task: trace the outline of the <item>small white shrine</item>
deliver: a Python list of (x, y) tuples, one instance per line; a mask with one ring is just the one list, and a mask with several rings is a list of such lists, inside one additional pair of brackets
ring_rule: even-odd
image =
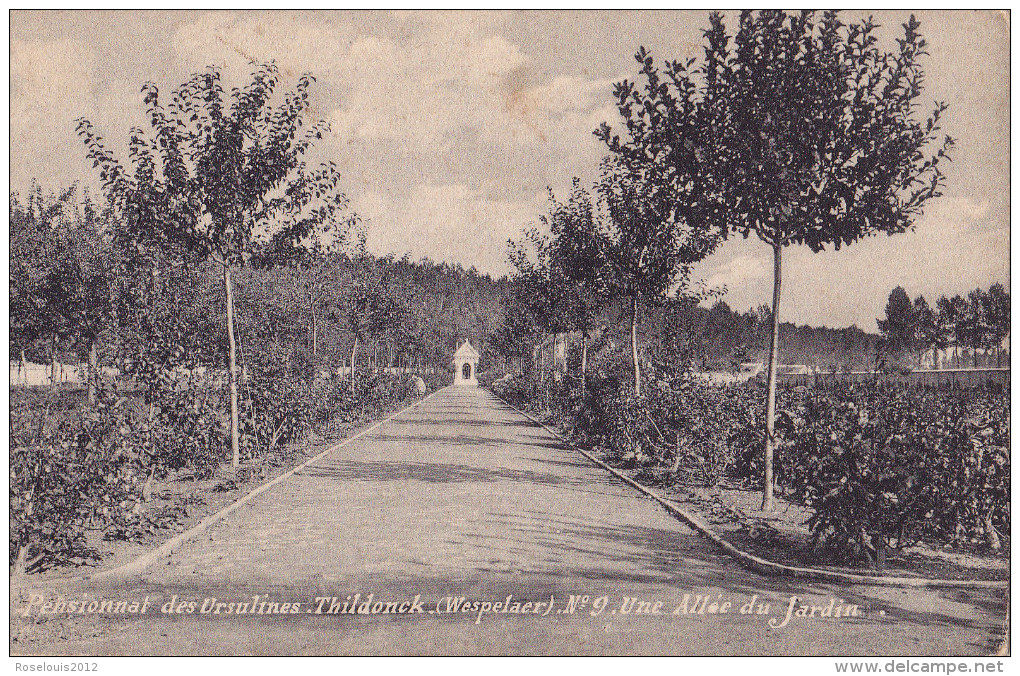
[(454, 354), (453, 361), (455, 369), (455, 375), (453, 384), (456, 386), (478, 386), (476, 374), (478, 361), (480, 356), (476, 349), (472, 346), (467, 339), (457, 349)]

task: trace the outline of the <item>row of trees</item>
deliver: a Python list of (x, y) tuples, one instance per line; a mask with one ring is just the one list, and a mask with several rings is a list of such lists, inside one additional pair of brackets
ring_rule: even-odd
[(941, 368), (940, 357), (944, 353), (949, 361), (949, 349), (953, 351), (952, 365), (962, 367), (960, 349), (970, 349), (974, 368), (978, 366), (978, 351), (995, 352), (995, 366), (1001, 366), (1002, 346), (1010, 331), (1010, 294), (1001, 283), (995, 283), (986, 290), (978, 288), (964, 296), (958, 295), (952, 297), (940, 296), (933, 309), (922, 294), (911, 301), (905, 290), (899, 286), (893, 289), (888, 299), (884, 318), (877, 319), (885, 350), (891, 354), (912, 354), (919, 366), (925, 353), (931, 353), (933, 367)]
[(59, 354), (72, 354), (87, 365), (90, 403), (94, 401), (98, 348), (115, 315), (114, 299), (116, 279), (112, 242), (103, 234), (108, 230), (111, 216), (109, 209), (100, 209), (87, 194), (80, 195), (74, 186), (57, 195), (44, 193), (37, 185), (24, 198), (13, 192), (10, 201), (10, 359), (55, 362)]
[(623, 126), (617, 131), (606, 123), (595, 132), (608, 148), (599, 180), (590, 193), (576, 183), (566, 204), (552, 198), (547, 235), (531, 234), (532, 256), (511, 252), (518, 273), (508, 313), (529, 310), (529, 320), (513, 319), (522, 334), (573, 329), (585, 334), (583, 309), (608, 298), (621, 298), (628, 304), (634, 393), (642, 393), (637, 325), (641, 307), (692, 293), (691, 266), (711, 254), (725, 237), (755, 235), (773, 251), (774, 271), (764, 444), (763, 509), (772, 509), (776, 369), (778, 358), (783, 250), (792, 245), (806, 245), (814, 251), (845, 246), (872, 235), (909, 231), (927, 201), (938, 196), (945, 179), (941, 167), (954, 141), (938, 131), (945, 104), (936, 103), (927, 117), (919, 117), (926, 43), (911, 16), (894, 52), (881, 49), (873, 20), (844, 24), (835, 12), (744, 11), (731, 34), (719, 13), (711, 14), (701, 60), (668, 61), (660, 68), (644, 47), (637, 52), (641, 85), (625, 79), (613, 90)]
[[(704, 371), (725, 371), (734, 369), (744, 362), (764, 362), (768, 357), (772, 326), (771, 309), (766, 305), (740, 312), (733, 309), (723, 300), (718, 300), (707, 308), (690, 299), (685, 302), (668, 304), (648, 311), (648, 352), (652, 362), (675, 367), (685, 363)], [(854, 326), (836, 329), (781, 322), (779, 334), (779, 344), (784, 363), (806, 365), (825, 371), (865, 370), (874, 367), (879, 337)]]
[(27, 197), (11, 196), (12, 249), (11, 253), (12, 359), (73, 357), (87, 362), (90, 402), (94, 395), (101, 360), (153, 393), (170, 384), (174, 373), (204, 366), (225, 373), (229, 397), (232, 464), (239, 464), (239, 368), (307, 365), (306, 374), (343, 362), (353, 370), (363, 354), (377, 365), (400, 364), (443, 368), (458, 338), (486, 336), (493, 330), (486, 318), (498, 304), (501, 284), (464, 268), (368, 256), (361, 222), (349, 208), (336, 164), (308, 160), (329, 126), (310, 115), (309, 91), (314, 79), (306, 74), (285, 91), (275, 64), (258, 65), (245, 85), (226, 91), (216, 67), (196, 74), (166, 95), (150, 82), (141, 87), (144, 122), (131, 130), (124, 159), (117, 155), (89, 120), (79, 119), (77, 131), (103, 185), (101, 205), (71, 189), (53, 196), (34, 188)]
[[(139, 275), (114, 237), (120, 223), (110, 209), (98, 210), (90, 198), (71, 188), (59, 194), (46, 194), (37, 186), (25, 197), (11, 194), (11, 360), (41, 362), (68, 361), (85, 363), (88, 388), (93, 395), (100, 366), (112, 366), (140, 380), (176, 366), (222, 368), (227, 358), (221, 278), (209, 263), (150, 269)], [(243, 345), (249, 363), (253, 358), (300, 362), (319, 368), (357, 364), (442, 369), (459, 338), (470, 337), (481, 345), (494, 330), (507, 284), (458, 266), (369, 255), (359, 245), (344, 253), (307, 252), (284, 263), (249, 266), (233, 274), (239, 360), (244, 364)]]

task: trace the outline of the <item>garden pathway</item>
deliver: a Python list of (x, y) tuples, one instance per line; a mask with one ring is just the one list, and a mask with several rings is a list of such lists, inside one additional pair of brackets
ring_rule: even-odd
[[(598, 468), (484, 390), (447, 388), (311, 465), (245, 505), (134, 580), (88, 589), (98, 597), (149, 598), (155, 607), (139, 618), (94, 618), (95, 632), (54, 645), (61, 652), (96, 654), (827, 654), (987, 654), (1002, 607), (1001, 592), (936, 591), (834, 586), (760, 577), (743, 569), (650, 500)], [(253, 594), (261, 601), (298, 604), (297, 613), (271, 616), (201, 613), (201, 606), (248, 602)], [(857, 605), (861, 616), (797, 618), (781, 626), (793, 596), (819, 608)], [(447, 598), (504, 604), (543, 603), (523, 613), (448, 613)], [(413, 612), (405, 614), (321, 614), (333, 601), (366, 600), (365, 611), (391, 602)], [(154, 605), (196, 601), (195, 613), (163, 614)], [(673, 615), (687, 595), (687, 610), (697, 610), (696, 595), (710, 596), (703, 613)], [(740, 613), (753, 598), (755, 610), (768, 603), (770, 615)], [(605, 608), (593, 615), (592, 602), (604, 596)], [(578, 598), (572, 613), (567, 606), (571, 594)]]

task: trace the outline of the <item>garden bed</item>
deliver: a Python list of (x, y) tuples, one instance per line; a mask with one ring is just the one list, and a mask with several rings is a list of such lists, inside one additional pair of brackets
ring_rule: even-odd
[[(621, 462), (618, 454), (596, 449), (593, 454), (602, 461), (702, 519), (721, 537), (745, 552), (776, 563), (853, 574), (874, 574), (887, 576), (969, 581), (990, 581), (1009, 580), (1010, 542), (1008, 534), (1002, 538), (1001, 550), (992, 551), (979, 541), (939, 547), (920, 544), (891, 551), (881, 569), (834, 560), (833, 554), (813, 546), (807, 521), (812, 514), (811, 510), (775, 495), (775, 511), (768, 513), (760, 511), (761, 492), (723, 483), (713, 487), (682, 485), (675, 480), (666, 466), (635, 466), (633, 462)], [(532, 414), (567, 438), (568, 433), (551, 414)]]
[[(146, 489), (139, 486), (141, 498), (128, 516), (134, 516), (118, 525), (98, 517), (85, 518), (78, 523), (83, 554), (73, 563), (59, 563), (29, 573), (22, 582), (43, 582), (91, 575), (121, 566), (194, 526), (204, 519), (236, 501), (257, 487), (287, 472), (384, 417), (417, 401), (417, 397), (412, 395), (383, 401), (378, 397), (356, 410), (338, 409), (338, 413), (289, 442), (276, 444), (265, 454), (235, 468), (226, 463), (208, 467), (185, 467), (153, 479)], [(47, 427), (55, 425), (54, 418), (63, 415), (70, 420), (77, 414), (72, 405), (64, 405), (70, 394), (62, 393), (56, 416), (46, 409)], [(21, 398), (33, 403), (31, 393)]]
[(29, 575), (28, 580), (41, 582), (74, 576), (87, 576), (114, 569), (131, 561), (175, 536), (191, 528), (210, 515), (228, 506), (258, 486), (283, 474), (300, 464), (374, 423), (374, 421), (365, 421), (358, 425), (346, 425), (335, 428), (324, 437), (313, 435), (284, 447), (279, 455), (286, 463), (246, 465), (233, 468), (228, 465), (219, 466), (212, 478), (194, 479), (187, 472), (153, 483), (152, 497), (144, 509), (152, 514), (163, 510), (179, 514), (180, 518), (151, 534), (127, 540), (105, 538), (103, 530), (91, 530), (86, 532), (86, 545), (99, 553), (100, 559), (77, 566), (58, 566)]
[[(860, 574), (863, 568), (834, 564), (831, 555), (812, 547), (807, 521), (811, 514), (810, 510), (776, 497), (775, 511), (768, 513), (760, 511), (761, 492), (721, 486), (715, 487), (676, 488), (664, 491), (665, 495), (709, 523), (718, 534), (743, 551), (778, 563)], [(954, 580), (1009, 580), (1009, 545), (1007, 540), (999, 551), (993, 552), (976, 543), (954, 548), (948, 545), (940, 549), (921, 544), (891, 553), (882, 569), (868, 571), (883, 575)]]

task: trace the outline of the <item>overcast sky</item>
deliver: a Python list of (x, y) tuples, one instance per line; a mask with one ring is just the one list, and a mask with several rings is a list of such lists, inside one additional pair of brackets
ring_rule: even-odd
[[(591, 133), (601, 121), (617, 118), (611, 95), (612, 83), (637, 72), (633, 54), (643, 44), (662, 60), (699, 56), (707, 12), (492, 13), (77, 12), (11, 13), (11, 189), (26, 189), (34, 177), (52, 189), (92, 175), (73, 125), (78, 116), (89, 117), (122, 157), (129, 127), (143, 121), (139, 86), (150, 79), (166, 91), (209, 64), (222, 65), (228, 84), (242, 84), (250, 61), (275, 59), (289, 79), (308, 71), (318, 78), (311, 98), (315, 114), (330, 121), (332, 130), (320, 151), (343, 167), (346, 191), (367, 223), (370, 249), (455, 262), (497, 275), (507, 272), (506, 241), (536, 221), (547, 205), (546, 186), (565, 193), (572, 176), (593, 180), (603, 149)], [(1008, 19), (994, 13), (919, 13), (931, 53), (926, 62), (927, 99), (949, 102), (944, 131), (958, 139), (944, 196), (930, 206), (913, 233), (869, 239), (838, 252), (813, 254), (805, 248), (789, 249), (784, 258), (783, 320), (816, 325), (857, 326), (873, 331), (891, 288), (901, 284), (911, 296), (922, 293), (929, 299), (1009, 280), (1009, 144)], [(771, 301), (771, 251), (755, 239), (729, 242), (698, 268), (699, 279), (728, 288), (724, 300), (740, 310)], [(899, 34), (908, 13), (876, 14), (887, 41)]]

